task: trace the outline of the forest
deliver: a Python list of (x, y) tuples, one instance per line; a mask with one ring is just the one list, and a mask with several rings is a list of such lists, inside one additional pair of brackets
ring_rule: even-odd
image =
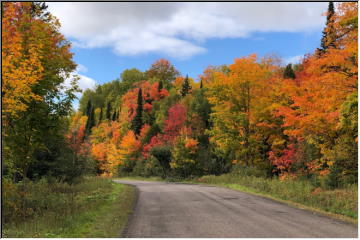
[[(199, 77), (194, 78), (179, 72), (171, 62), (165, 59), (158, 59), (145, 72), (134, 68), (128, 69), (119, 74), (119, 78), (84, 91), (79, 102), (79, 109), (73, 109), (72, 104), (79, 89), (76, 76), (71, 74), (76, 68), (70, 43), (60, 32), (60, 22), (48, 11), (45, 3), (7, 2), (2, 4), (2, 165), (3, 219), (10, 223), (21, 222), (41, 214), (48, 206), (40, 201), (35, 201), (34, 192), (38, 183), (54, 188), (73, 189), (91, 176), (99, 176), (106, 179), (117, 177), (156, 177), (177, 181), (196, 179), (209, 175), (235, 174), (265, 179), (276, 179), (281, 182), (292, 181), (306, 181), (311, 183), (314, 189), (345, 189), (358, 183), (358, 16), (357, 3), (345, 2), (337, 4), (336, 12), (333, 3), (329, 4), (326, 21), (319, 46), (313, 53), (306, 55), (300, 63), (284, 65), (276, 56), (261, 57), (254, 54), (237, 58), (229, 65), (209, 65)], [(63, 85), (67, 78), (73, 78), (70, 86)]]
[(147, 71), (142, 72), (134, 68), (123, 71), (120, 78), (112, 82), (97, 86), (95, 90), (86, 90), (80, 100), (79, 110), (71, 117), (68, 137), (72, 149), (83, 158), (95, 160), (97, 174), (106, 176), (127, 175), (154, 176), (187, 178), (195, 176), (223, 174), (237, 168), (251, 169), (258, 174), (268, 177), (290, 178), (303, 177), (326, 177), (329, 185), (335, 187), (357, 181), (357, 31), (355, 24), (356, 12), (353, 4), (343, 4), (339, 10), (341, 14), (336, 15), (332, 10), (328, 13), (328, 19), (320, 46), (314, 54), (306, 56), (300, 65), (281, 67), (278, 59), (270, 57), (259, 58), (255, 54), (235, 59), (231, 65), (210, 66), (204, 71), (197, 82), (190, 77), (181, 75), (169, 61), (161, 59), (152, 64)]

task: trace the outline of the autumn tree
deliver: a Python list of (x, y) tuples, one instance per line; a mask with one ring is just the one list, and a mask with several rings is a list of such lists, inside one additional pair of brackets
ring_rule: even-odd
[(118, 159), (122, 162), (120, 170), (123, 172), (131, 172), (136, 163), (137, 157), (138, 156), (140, 152), (141, 142), (138, 136), (136, 136), (134, 132), (131, 130), (127, 132), (127, 133), (123, 138), (120, 145), (120, 155)]
[(332, 16), (333, 25), (341, 38), (337, 38), (334, 42), (335, 48), (330, 47), (320, 56), (316, 54), (307, 57), (302, 64), (302, 69), (297, 76), (298, 80), (297, 83), (291, 82), (286, 83), (287, 87), (285, 91), (291, 97), (290, 105), (277, 108), (280, 115), (284, 117), (284, 125), (287, 129), (283, 132), (292, 138), (305, 138), (307, 142), (312, 142), (320, 152), (320, 157), (314, 157), (312, 165), (316, 166), (318, 174), (324, 173), (328, 172), (328, 168), (334, 164), (335, 158), (331, 157), (328, 153), (333, 152), (337, 145), (339, 134), (337, 129), (341, 114), (340, 110), (347, 97), (357, 91), (357, 78), (358, 74), (357, 65), (358, 52), (357, 41), (357, 3), (339, 3), (338, 7), (339, 11)]
[(143, 155), (146, 157), (151, 149), (156, 146), (168, 144), (172, 144), (177, 136), (180, 135), (181, 130), (187, 130), (185, 129), (184, 129), (186, 121), (186, 109), (182, 104), (178, 103), (168, 109), (168, 116), (166, 120), (164, 122), (163, 133), (159, 133), (151, 138), (149, 143), (144, 146), (143, 151)]
[(135, 134), (138, 135), (140, 134), (140, 131), (143, 124), (142, 122), (143, 106), (142, 90), (140, 87), (138, 91), (137, 103), (136, 114), (133, 120), (132, 121), (132, 128)]
[[(38, 24), (26, 25), (31, 19), (31, 3), (25, 4), (4, 3), (2, 7), (3, 14), (2, 17), (2, 25), (3, 29), (2, 34), (2, 107), (3, 123), (7, 124), (11, 117), (17, 117), (19, 112), (27, 110), (29, 102), (33, 100), (39, 101), (43, 98), (32, 91), (32, 87), (42, 79), (44, 71), (41, 61), (42, 56), (41, 51), (43, 44), (38, 40), (29, 34), (39, 30)], [(30, 37), (31, 41), (28, 40)]]
[(233, 160), (238, 160), (241, 164), (250, 165), (254, 163), (255, 140), (253, 134), (256, 122), (257, 113), (268, 106), (267, 90), (265, 90), (268, 86), (264, 84), (264, 79), (269, 79), (272, 75), (272, 65), (258, 63), (256, 55), (250, 55), (252, 56), (236, 59), (235, 62), (229, 66), (229, 73), (225, 74), (221, 72), (215, 73), (215, 78), (207, 85), (209, 90), (207, 94), (209, 102), (213, 105), (211, 115), (212, 129), (208, 131), (211, 137), (211, 142), (229, 158)]
[(358, 96), (356, 92), (347, 97), (346, 101), (342, 104), (340, 114), (340, 121), (336, 129), (338, 137), (336, 138), (334, 147), (324, 152), (325, 157), (329, 159), (332, 164), (329, 169), (328, 185), (332, 187), (340, 187), (345, 185), (348, 183), (357, 183), (358, 163)]
[[(24, 177), (40, 176), (51, 172), (51, 166), (57, 165), (60, 169), (66, 166), (59, 163), (66, 160), (62, 157), (71, 151), (67, 146), (63, 133), (66, 126), (66, 117), (72, 110), (72, 101), (76, 98), (75, 93), (78, 89), (75, 78), (72, 79), (71, 84), (68, 88), (63, 85), (66, 78), (71, 78), (70, 73), (74, 71), (76, 66), (72, 59), (72, 54), (70, 50), (70, 45), (59, 31), (60, 25), (57, 19), (49, 13), (42, 4), (27, 2), (7, 2), (2, 5), (2, 23), (4, 27), (2, 34), (2, 73), (3, 81), (2, 90), (3, 108), (5, 120), (3, 140), (4, 148), (5, 164)], [(35, 171), (40, 168), (45, 169), (41, 173)], [(62, 172), (57, 174), (67, 174)]]
[(186, 178), (191, 175), (196, 173), (197, 164), (196, 157), (197, 159), (198, 144), (197, 140), (190, 138), (186, 137), (186, 135), (180, 135), (176, 140), (173, 148), (171, 153), (173, 157), (172, 161), (170, 163), (171, 168), (181, 177)]
[(164, 87), (168, 89), (171, 85), (170, 84), (175, 80), (178, 75), (179, 77), (179, 72), (168, 60), (164, 59), (159, 59), (151, 65), (150, 69), (145, 72), (147, 79), (156, 78), (160, 81), (162, 81), (164, 85)]
[(123, 93), (124, 93), (133, 87), (134, 87), (134, 83), (137, 83), (141, 81), (145, 80), (145, 74), (139, 70), (135, 68), (131, 68), (133, 69), (127, 69), (122, 72), (120, 78), (124, 86), (123, 87)]
[(229, 69), (227, 65), (213, 66), (211, 65), (207, 67), (199, 77), (200, 77), (200, 82), (201, 80), (202, 84), (207, 84), (214, 81), (216, 76), (216, 73), (219, 72), (224, 73), (222, 74), (227, 74), (229, 71)]

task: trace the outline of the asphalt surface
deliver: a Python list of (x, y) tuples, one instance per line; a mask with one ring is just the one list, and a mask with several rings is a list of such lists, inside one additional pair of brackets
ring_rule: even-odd
[(345, 238), (350, 237), (354, 238), (358, 236), (358, 231), (356, 226), (307, 211), (294, 208), (279, 202), (249, 194), (223, 188), (201, 185), (157, 182), (115, 180), (116, 182), (133, 185), (138, 189), (138, 197), (134, 213), (123, 233), (123, 237), (174, 238), (181, 237), (194, 238), (198, 237), (207, 238), (215, 237), (220, 238), (224, 237), (243, 238), (295, 238), (319, 237), (334, 238)]

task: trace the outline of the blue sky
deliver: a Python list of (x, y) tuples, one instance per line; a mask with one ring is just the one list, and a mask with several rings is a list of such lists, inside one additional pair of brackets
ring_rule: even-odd
[(255, 53), (260, 57), (269, 54), (274, 54), (283, 59), (284, 63), (297, 61), (305, 54), (313, 52), (315, 48), (319, 46), (323, 28), (325, 24), (325, 18), (323, 14), (327, 8), (327, 2), (319, 3), (304, 2), (288, 3), (281, 2), (273, 3), (159, 3), (137, 3), (67, 2), (57, 3), (49, 2), (49, 9), (62, 23), (61, 31), (73, 44), (74, 60), (79, 66), (77, 73), (81, 78), (79, 84), (83, 90), (118, 78), (123, 70), (130, 68), (137, 68), (143, 71), (149, 68), (154, 61), (160, 58), (167, 58), (183, 75), (187, 74), (196, 80), (207, 66), (212, 65), (231, 64), (236, 57), (240, 57)]
[(134, 56), (120, 56), (114, 53), (110, 47), (91, 49), (86, 49), (73, 47), (74, 56), (74, 60), (87, 68), (86, 75), (94, 79), (99, 83), (107, 82), (118, 78), (121, 72), (126, 69), (135, 67), (142, 71), (146, 71), (154, 61), (160, 58), (166, 58), (184, 75), (188, 74), (195, 79), (199, 76), (208, 65), (215, 65), (228, 64), (232, 63), (235, 58), (255, 53), (259, 56), (263, 56), (267, 54), (275, 54), (284, 59), (284, 62), (288, 62), (291, 58), (304, 55), (304, 54), (313, 52), (315, 48), (319, 46), (321, 37), (321, 31), (309, 33), (288, 33), (284, 32), (272, 33), (258, 33), (250, 38), (222, 39), (213, 39), (209, 40), (203, 45), (207, 50), (207, 52), (194, 56), (188, 59), (179, 59), (159, 53), (145, 54)]

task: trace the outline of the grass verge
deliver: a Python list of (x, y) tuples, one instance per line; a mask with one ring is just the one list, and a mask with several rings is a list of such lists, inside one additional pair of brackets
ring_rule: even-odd
[(191, 180), (186, 182), (205, 184), (224, 187), (240, 191), (254, 194), (263, 197), (269, 198), (298, 208), (307, 210), (340, 220), (355, 224), (357, 224), (358, 212), (358, 190), (357, 185), (350, 185), (345, 189), (325, 190), (314, 187), (310, 182), (302, 180), (291, 180), (281, 181), (277, 179), (267, 179), (259, 177), (247, 176), (241, 176), (233, 174), (225, 174), (220, 176), (206, 176)]
[[(135, 199), (135, 190), (133, 187), (112, 182), (110, 179), (94, 178), (89, 178), (79, 184), (72, 186), (62, 184), (49, 191), (47, 188), (55, 186), (44, 184), (38, 189), (47, 192), (48, 196), (32, 193), (32, 198), (37, 197), (47, 198), (46, 201), (53, 201), (53, 207), (39, 210), (41, 204), (34, 205), (34, 211), (39, 213), (25, 219), (13, 219), (9, 222), (5, 222), (3, 229), (3, 237), (20, 238), (30, 238), (34, 237), (39, 238), (49, 237), (60, 238), (102, 238), (119, 237), (128, 220), (129, 215), (133, 209), (133, 203)], [(38, 203), (42, 199), (36, 199)]]
[(112, 178), (115, 180), (128, 180), (132, 181), (130, 180), (143, 181), (169, 181), (166, 179), (164, 179), (160, 177), (148, 177), (132, 176), (130, 177), (124, 177)]

